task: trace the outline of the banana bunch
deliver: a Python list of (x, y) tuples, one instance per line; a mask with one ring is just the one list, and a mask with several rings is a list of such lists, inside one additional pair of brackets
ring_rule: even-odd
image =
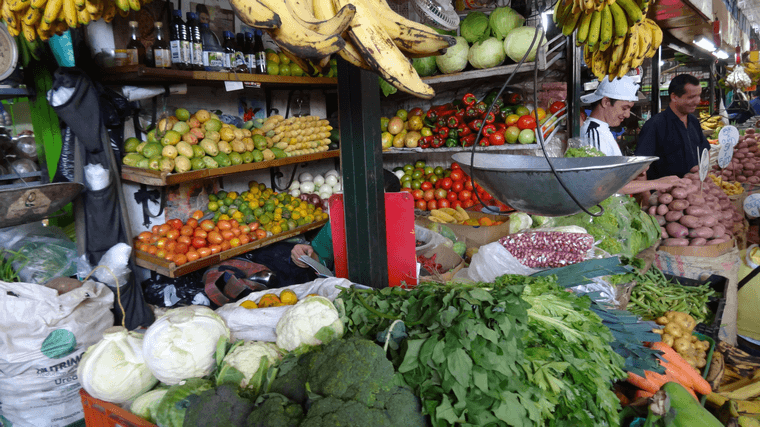
[(461, 207), (457, 207), (456, 209), (452, 208), (448, 208), (432, 209), (430, 212), (429, 220), (433, 222), (462, 224), (466, 221), (470, 219), (469, 214)]
[[(410, 57), (422, 57), (444, 54), (447, 48), (455, 44), (455, 38), (439, 34), (429, 27), (404, 18), (391, 9), (386, 0), (230, 0), (231, 4), (236, 13), (246, 25), (267, 31), (274, 41), (288, 57), (307, 59), (324, 68), (329, 62), (330, 55), (337, 54), (353, 65), (375, 72), (398, 89), (424, 99), (430, 99), (435, 95), (433, 89), (423, 82), (411, 64)], [(305, 70), (312, 68), (299, 59), (299, 65), (306, 65)]]
[(660, 28), (653, 20), (646, 18), (650, 0), (638, 0), (638, 4), (633, 0), (558, 0), (555, 6), (553, 17), (555, 23), (562, 28), (563, 35), (570, 36), (575, 30), (577, 46), (584, 46), (584, 60), (594, 74), (601, 80), (607, 75), (610, 80), (623, 76), (631, 69), (639, 66), (645, 58), (652, 58), (662, 42), (663, 34)]
[(723, 125), (722, 117), (718, 115), (709, 116), (709, 113), (704, 112), (707, 117), (703, 117), (700, 113), (700, 124), (702, 129), (707, 130), (713, 130), (718, 127)]
[[(11, 34), (16, 37), (21, 34), (29, 42), (33, 42), (38, 38), (43, 41), (47, 40), (54, 34), (60, 35), (69, 28), (76, 28), (81, 25), (86, 25), (95, 20), (104, 19), (107, 23), (112, 21), (117, 12), (126, 17), (131, 10), (138, 11), (141, 7), (140, 0), (1, 0), (2, 4), (2, 18)], [(146, 3), (153, 0), (142, 0)]]

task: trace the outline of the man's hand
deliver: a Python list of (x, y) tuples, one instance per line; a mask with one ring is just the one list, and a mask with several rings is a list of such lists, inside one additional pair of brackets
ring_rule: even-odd
[(308, 256), (318, 261), (318, 257), (311, 246), (306, 244), (298, 244), (293, 247), (291, 254), (291, 258), (295, 265), (301, 268), (308, 268), (308, 265), (299, 259), (303, 255)]
[(651, 189), (659, 191), (667, 191), (673, 187), (680, 186), (684, 186), (688, 185), (684, 180), (675, 176), (667, 176), (651, 181), (653, 185)]

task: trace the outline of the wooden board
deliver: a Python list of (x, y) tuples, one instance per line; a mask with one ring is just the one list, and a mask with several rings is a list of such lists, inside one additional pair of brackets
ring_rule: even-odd
[(237, 81), (276, 85), (337, 85), (337, 79), (324, 77), (301, 77), (257, 74), (198, 71), (190, 71), (147, 67), (142, 65), (130, 65), (106, 68), (102, 70), (101, 80), (105, 82), (144, 81), (170, 81), (175, 82), (182, 81), (186, 82), (201, 81)]
[(279, 234), (261, 239), (203, 258), (178, 266), (174, 263), (139, 250), (135, 250), (135, 260), (137, 265), (147, 269), (172, 278), (178, 277), (200, 269), (213, 265), (230, 258), (304, 233), (311, 230), (319, 228), (328, 222), (326, 218), (325, 220), (316, 221)]
[(182, 173), (170, 173), (122, 165), (122, 180), (154, 186), (168, 186), (190, 181), (213, 178), (255, 170), (267, 169), (273, 167), (338, 157), (341, 155), (339, 150), (329, 151), (298, 156), (289, 157), (268, 161), (257, 162), (212, 169), (204, 169)]

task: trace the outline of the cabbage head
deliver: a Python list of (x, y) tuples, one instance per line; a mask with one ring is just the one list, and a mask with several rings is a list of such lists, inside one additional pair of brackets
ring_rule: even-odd
[(141, 333), (127, 331), (124, 327), (116, 326), (105, 330), (102, 340), (87, 349), (82, 358), (77, 369), (77, 374), (84, 389), (95, 398), (118, 404), (124, 403), (132, 400), (154, 387), (158, 381), (147, 366), (143, 357), (142, 350), (143, 337)]
[(479, 11), (475, 11), (467, 14), (467, 16), (460, 22), (460, 34), (471, 44), (484, 39), (488, 37), (490, 33), (488, 16), (484, 13)]
[(282, 357), (282, 351), (273, 343), (257, 341), (246, 341), (240, 345), (236, 345), (223, 359), (219, 376), (223, 378), (226, 371), (236, 370), (240, 373), (239, 380), (235, 385), (244, 388), (249, 388), (256, 392), (262, 384), (269, 367), (277, 363)]
[(465, 69), (468, 63), (469, 44), (464, 37), (455, 37), (456, 41), (456, 44), (448, 48), (445, 54), (435, 57), (435, 63), (440, 71), (445, 74), (457, 73)]
[(436, 71), (436, 56), (427, 56), (429, 57), (417, 58), (413, 58), (412, 62), (413, 66), (417, 72), (420, 77), (425, 77), (433, 75)]
[(521, 212), (512, 213), (509, 217), (509, 234), (513, 234), (531, 228), (533, 221), (532, 217), (526, 213)]
[(130, 407), (130, 411), (134, 414), (152, 423), (155, 423), (155, 415), (157, 412), (159, 404), (164, 395), (168, 392), (169, 388), (160, 388), (148, 392), (136, 398)]
[(156, 423), (159, 427), (182, 427), (184, 422), (185, 414), (190, 403), (188, 397), (192, 395), (197, 395), (214, 387), (211, 381), (199, 378), (189, 378), (189, 379), (169, 388), (160, 401), (154, 415)]
[(503, 40), (509, 32), (515, 28), (520, 27), (524, 24), (525, 18), (509, 7), (498, 7), (489, 15), (489, 25), (491, 32), (491, 34), (499, 40)]
[(169, 310), (147, 329), (143, 342), (143, 356), (149, 368), (160, 381), (169, 385), (175, 385), (188, 378), (203, 377), (211, 373), (216, 366), (215, 353), (220, 338), (230, 339), (230, 331), (222, 318), (209, 308), (204, 306), (189, 306)]
[(470, 63), (474, 68), (481, 69), (494, 67), (501, 64), (505, 60), (505, 55), (502, 44), (499, 40), (494, 37), (491, 37), (487, 39), (473, 44), (469, 51), (468, 59)]
[(300, 348), (306, 349), (310, 346), (314, 346), (324, 344), (334, 339), (342, 337), (344, 333), (344, 326), (335, 307), (331, 301), (321, 296), (309, 296), (299, 301), (294, 305), (281, 317), (276, 326), (276, 342), (277, 346), (288, 351), (293, 351)]
[[(525, 61), (530, 62), (535, 60), (541, 38), (541, 34), (536, 35), (536, 33), (542, 30), (531, 27), (518, 27), (508, 33), (504, 40), (503, 49), (506, 55), (515, 62), (519, 62), (528, 50), (533, 41), (533, 48)], [(544, 43), (546, 41), (544, 36)]]

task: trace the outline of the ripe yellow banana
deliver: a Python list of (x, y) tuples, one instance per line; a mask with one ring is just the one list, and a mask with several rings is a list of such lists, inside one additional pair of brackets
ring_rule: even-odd
[(465, 210), (460, 206), (458, 206), (455, 208), (459, 216), (457, 218), (461, 220), (462, 221), (466, 221), (464, 220), (470, 219), (469, 215), (466, 210)]
[[(29, 8), (32, 2), (29, 0), (10, 0), (9, 3), (10, 10), (14, 12), (22, 12)], [(44, 5), (44, 0), (43, 3)]]
[(642, 12), (640, 8), (631, 0), (617, 0), (616, 2), (626, 13), (629, 25), (630, 26), (641, 21), (642, 19)]
[(640, 23), (641, 24), (636, 24), (638, 36), (639, 36), (638, 47), (638, 52), (636, 56), (637, 60), (632, 62), (632, 67), (638, 67), (642, 63), (644, 59), (651, 48), (652, 38), (652, 33), (650, 28), (646, 24)]
[(367, 70), (371, 70), (371, 68), (363, 58), (361, 54), (350, 38), (350, 37), (347, 33), (344, 37), (346, 44), (338, 53), (341, 57), (350, 63), (356, 66)]
[(628, 24), (626, 16), (624, 11), (616, 2), (607, 7), (609, 8), (613, 18), (614, 41), (614, 45), (620, 45), (624, 43), (626, 34), (627, 34)]
[(91, 14), (97, 13), (98, 8), (98, 4), (101, 3), (101, 0), (86, 0), (85, 5), (86, 10)]
[(599, 43), (600, 43), (599, 50), (606, 51), (612, 43), (613, 28), (613, 19), (612, 14), (609, 7), (605, 7), (602, 11), (602, 16), (600, 32), (600, 36)]
[(80, 24), (82, 25), (86, 25), (90, 23), (91, 19), (91, 16), (87, 11), (86, 9), (84, 10), (78, 11), (78, 19)]
[(564, 8), (564, 1), (562, 0), (556, 0), (552, 16), (553, 21), (556, 25), (559, 21), (559, 16), (561, 12)]
[(632, 26), (629, 30), (626, 39), (626, 48), (622, 63), (630, 64), (630, 63), (638, 53), (638, 37), (636, 33), (636, 27)]
[(589, 46), (585, 44), (584, 49), (584, 61), (588, 68), (591, 69), (593, 57), (593, 52)]
[(115, 17), (117, 8), (115, 2), (112, 0), (105, 0), (107, 4), (105, 5), (103, 13), (102, 18), (106, 23), (110, 23)]
[(626, 47), (624, 43), (614, 46), (611, 50), (611, 57), (608, 69), (608, 75), (617, 75), (618, 71), (624, 55)]
[(266, 30), (278, 28), (281, 24), (281, 18), (273, 11), (262, 3), (257, 0), (230, 0), (230, 3), (241, 21), (247, 25), (259, 29)]
[[(75, 0), (75, 5), (77, 10), (83, 10), (86, 6), (86, 1), (84, 0)], [(125, 2), (126, 7), (128, 7), (128, 3)]]
[(592, 72), (598, 79), (600, 81), (604, 78), (607, 72), (607, 62), (605, 61), (605, 57), (604, 52), (598, 50), (593, 54), (592, 61), (592, 66), (591, 68)]
[(365, 4), (371, 7), (375, 12), (374, 16), (388, 35), (401, 50), (410, 54), (425, 56), (444, 54), (447, 48), (454, 45), (456, 41), (453, 37), (439, 34), (434, 30), (427, 26), (408, 19), (395, 12), (389, 5), (386, 0), (366, 0)]
[(590, 47), (592, 52), (598, 50), (598, 47), (600, 35), (602, 12), (600, 11), (595, 11), (592, 13), (592, 17), (590, 25), (589, 32), (586, 43)]
[(453, 223), (458, 221), (451, 215), (442, 211), (437, 209), (430, 210), (431, 216), (436, 217), (446, 223)]
[(44, 11), (43, 18), (46, 23), (51, 24), (56, 20), (59, 13), (62, 7), (63, 0), (49, 0), (46, 5)]
[(592, 13), (583, 13), (576, 35), (576, 45), (579, 46), (584, 45), (588, 37), (592, 15)]
[(25, 37), (27, 41), (32, 42), (37, 38), (37, 34), (34, 26), (27, 25), (26, 23), (22, 22), (22, 33), (24, 37)]
[(580, 19), (580, 15), (584, 13), (580, 10), (576, 12), (573, 12), (567, 16), (564, 22), (562, 27), (562, 31), (563, 35), (568, 36), (572, 34), (576, 27)]
[(40, 9), (29, 8), (29, 9), (26, 13), (23, 18), (23, 24), (28, 26), (33, 27), (39, 22), (42, 16), (43, 11)]
[(63, 7), (66, 22), (70, 28), (77, 28), (79, 24), (78, 19), (78, 13), (75, 2), (74, 0), (64, 0)]
[(348, 31), (351, 39), (370, 67), (388, 82), (398, 89), (424, 99), (431, 99), (435, 94), (432, 88), (423, 82), (409, 61), (395, 44), (392, 38), (386, 33), (372, 14), (373, 8), (367, 5), (365, 0), (334, 0), (335, 7), (339, 8), (350, 2), (356, 6), (357, 11), (353, 21)]
[(650, 48), (645, 57), (651, 58), (655, 55), (661, 44), (663, 39), (663, 33), (659, 26), (652, 20), (647, 17), (644, 21), (647, 25), (651, 32), (651, 36), (652, 40)]
[(324, 35), (340, 35), (347, 29), (354, 15), (356, 10), (354, 6), (350, 4), (342, 8), (333, 17), (323, 20), (316, 19), (312, 2), (307, 0), (284, 0), (294, 18), (298, 20), (304, 27), (308, 28), (317, 33)]
[(303, 26), (298, 20), (291, 15), (286, 4), (281, 0), (267, 0), (260, 2), (280, 17), (281, 22), (279, 27), (268, 31), (275, 43), (297, 56), (301, 58), (319, 62), (325, 57), (337, 52), (345, 46), (345, 42), (339, 34), (323, 35)]

